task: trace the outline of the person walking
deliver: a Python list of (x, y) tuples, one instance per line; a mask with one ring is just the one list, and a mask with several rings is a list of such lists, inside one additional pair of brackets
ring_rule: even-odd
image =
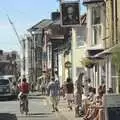
[(66, 91), (65, 89), (66, 93), (66, 98), (68, 105), (68, 107), (71, 111), (72, 109), (73, 96), (74, 88), (73, 83), (71, 79), (72, 78), (67, 78), (66, 84), (65, 87)]
[(41, 84), (42, 95), (45, 95), (46, 91), (46, 84), (44, 80)]
[(47, 87), (48, 95), (50, 96), (50, 100), (52, 105), (52, 110), (53, 108), (52, 112), (58, 111), (58, 105), (60, 93), (60, 85), (58, 80), (55, 81), (55, 79), (53, 76), (50, 82), (49, 82)]

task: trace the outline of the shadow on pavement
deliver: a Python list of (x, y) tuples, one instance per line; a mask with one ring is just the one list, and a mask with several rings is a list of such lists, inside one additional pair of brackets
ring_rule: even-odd
[(28, 96), (29, 99), (46, 99), (46, 97), (42, 96)]
[(50, 117), (48, 116), (52, 114), (53, 113), (30, 113), (29, 116), (32, 117), (44, 117), (42, 118), (46, 117)]
[(31, 113), (28, 115), (49, 115), (53, 113), (51, 113)]
[(7, 101), (12, 101), (15, 100), (13, 101), (17, 100), (17, 96), (13, 96), (7, 97), (8, 96), (4, 97), (0, 97), (0, 102)]
[(17, 118), (15, 114), (4, 113), (0, 113), (0, 120), (17, 120)]

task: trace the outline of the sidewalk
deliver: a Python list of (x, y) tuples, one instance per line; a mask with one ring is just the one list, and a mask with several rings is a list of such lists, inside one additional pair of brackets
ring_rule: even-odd
[(82, 118), (78, 117), (79, 118), (75, 118), (75, 115), (74, 110), (75, 112), (74, 108), (75, 106), (73, 104), (73, 110), (71, 111), (68, 110), (67, 105), (66, 99), (65, 101), (63, 98), (60, 98), (59, 107), (58, 105), (59, 109), (59, 113), (65, 117), (66, 119), (67, 120), (82, 120)]
[[(73, 110), (71, 111), (69, 111), (67, 107), (67, 103), (66, 100), (64, 100), (61, 96), (58, 107), (59, 111), (60, 112), (56, 113), (58, 112), (54, 113), (62, 119), (59, 120), (63, 119), (61, 120), (82, 120), (82, 118), (75, 118), (74, 108), (74, 104), (73, 106)], [(34, 93), (30, 93), (29, 96), (32, 97), (38, 97), (39, 98), (43, 97), (48, 101), (46, 102), (50, 105), (51, 104), (49, 99), (50, 98), (46, 96), (42, 96), (40, 92), (32, 92)]]
[[(61, 96), (58, 107), (59, 111), (60, 112), (56, 112), (56, 115), (60, 117), (61, 119), (59, 120), (63, 119), (61, 120), (82, 120), (82, 118), (78, 117), (79, 118), (75, 118), (74, 108), (74, 104), (73, 106), (73, 110), (71, 111), (69, 111), (67, 107), (67, 103), (66, 100), (64, 100)], [(50, 105), (49, 97), (47, 97), (47, 100)]]
[(42, 96), (41, 92), (36, 91), (34, 92), (30, 92), (28, 97), (31, 99), (46, 99), (46, 96)]
[(34, 92), (30, 92), (29, 95), (30, 96), (41, 96), (41, 92), (35, 91)]

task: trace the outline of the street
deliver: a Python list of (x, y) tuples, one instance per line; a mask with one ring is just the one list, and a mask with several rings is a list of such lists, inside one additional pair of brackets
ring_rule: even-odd
[(45, 99), (46, 98), (32, 99), (33, 98), (29, 99), (29, 115), (26, 116), (26, 115), (20, 113), (19, 110), (19, 101), (14, 100), (8, 101), (0, 101), (0, 120), (58, 120), (57, 116), (56, 114), (51, 112), (50, 107), (47, 103)]

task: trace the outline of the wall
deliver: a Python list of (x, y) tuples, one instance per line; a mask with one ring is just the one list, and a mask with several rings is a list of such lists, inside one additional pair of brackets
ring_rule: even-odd
[(120, 0), (116, 0), (117, 2), (117, 29), (118, 39), (117, 37), (119, 43), (120, 41)]

